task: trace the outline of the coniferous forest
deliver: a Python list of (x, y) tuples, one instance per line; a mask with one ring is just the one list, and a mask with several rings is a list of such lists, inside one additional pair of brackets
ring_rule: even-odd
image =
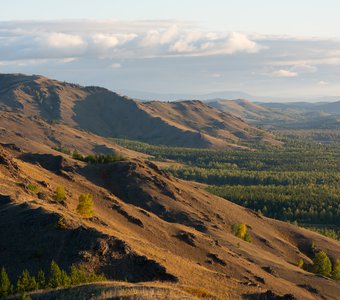
[(206, 189), (210, 192), (245, 207), (252, 209), (265, 216), (299, 224), (336, 239), (340, 238), (339, 230), (340, 222), (338, 217), (340, 213), (340, 146), (335, 143), (321, 144), (317, 142), (301, 138), (283, 137), (284, 146), (278, 147), (263, 147), (253, 150), (244, 149), (230, 150), (179, 148), (163, 146), (157, 146), (128, 140), (116, 139), (115, 141), (124, 146), (153, 156), (155, 160), (164, 161), (172, 160), (178, 164), (170, 164), (164, 169), (175, 176), (187, 180), (203, 183), (208, 185)]

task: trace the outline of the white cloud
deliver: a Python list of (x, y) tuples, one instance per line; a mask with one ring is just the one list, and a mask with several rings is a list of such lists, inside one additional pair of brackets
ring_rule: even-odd
[(221, 76), (221, 74), (219, 73), (215, 73), (211, 74), (211, 77), (216, 78), (220, 78)]
[(232, 33), (231, 33), (227, 40), (225, 49), (225, 53), (230, 54), (232, 54), (238, 52), (257, 53), (255, 52), (259, 51), (260, 47), (257, 43), (251, 40), (245, 35), (240, 33), (234, 32)]
[(329, 85), (329, 82), (327, 82), (322, 80), (318, 82), (318, 85), (323, 86), (325, 86)]
[(293, 66), (292, 66), (291, 70), (295, 72), (302, 73), (313, 73), (317, 72), (318, 68), (315, 66), (303, 63), (299, 64), (297, 64)]
[(110, 68), (117, 69), (121, 68), (121, 64), (119, 63), (114, 63), (110, 66), (112, 67)]
[(230, 33), (205, 31), (191, 26), (179, 23), (158, 21), (152, 22), (117, 22), (111, 21), (103, 22), (90, 21), (30, 22), (0, 22), (0, 40), (1, 44), (0, 55), (4, 60), (33, 59), (43, 58), (52, 59), (60, 59), (72, 57), (79, 58), (136, 58), (178, 56), (205, 56), (222, 54), (229, 55), (240, 52), (249, 53), (255, 53), (264, 48), (247, 35), (235, 32)]
[(288, 70), (282, 69), (275, 71), (270, 74), (273, 74), (271, 75), (275, 77), (286, 78), (297, 77), (299, 74), (296, 72)]
[(54, 48), (64, 48), (81, 47), (85, 45), (85, 43), (82, 37), (78, 35), (73, 35), (57, 32), (49, 34), (48, 33), (46, 40), (48, 46)]

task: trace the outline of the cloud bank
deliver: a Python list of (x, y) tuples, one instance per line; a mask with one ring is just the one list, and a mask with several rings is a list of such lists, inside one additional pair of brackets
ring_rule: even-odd
[(136, 58), (174, 56), (202, 56), (222, 54), (229, 55), (236, 53), (257, 53), (262, 47), (245, 34), (234, 32), (213, 32), (194, 29), (189, 26), (181, 24), (169, 24), (165, 22), (133, 22), (129, 23), (109, 21), (105, 22), (83, 21), (75, 21), (73, 22), (1, 22), (0, 27), (0, 36), (1, 46), (0, 50), (1, 60), (42, 59), (56, 59), (73, 57), (78, 58), (86, 57), (99, 58)]
[(215, 31), (203, 29), (192, 23), (173, 21), (107, 21), (69, 20), (67, 21), (42, 21), (0, 22), (0, 72), (16, 72), (37, 73), (85, 84), (98, 84), (113, 89), (117, 87), (123, 89), (129, 88), (161, 92), (180, 91), (192, 93), (197, 91), (210, 92), (218, 90), (240, 90), (263, 95), (282, 93), (298, 94), (305, 93), (340, 94), (340, 39), (303, 38), (288, 36), (274, 36), (227, 31)]

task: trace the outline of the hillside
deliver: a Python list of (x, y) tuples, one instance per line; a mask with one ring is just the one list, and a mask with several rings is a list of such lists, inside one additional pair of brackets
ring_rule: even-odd
[[(209, 292), (213, 298), (238, 299), (246, 295), (254, 298), (270, 289), (275, 294), (292, 294), (298, 299), (335, 299), (340, 291), (340, 286), (334, 281), (302, 271), (295, 264), (302, 257), (306, 264), (310, 263), (315, 251), (323, 249), (334, 259), (340, 256), (338, 242), (290, 224), (269, 219), (201, 190), (194, 184), (179, 180), (166, 174), (151, 163), (139, 158), (128, 158), (124, 161), (103, 165), (90, 165), (74, 160), (67, 155), (45, 150), (45, 155), (23, 151), (12, 145), (0, 146), (0, 226), (7, 229), (0, 231), (0, 265), (4, 265), (13, 279), (24, 267), (35, 273), (39, 268), (46, 269), (53, 258), (66, 270), (72, 263), (82, 264), (86, 269), (104, 273), (110, 279), (134, 282), (161, 281), (184, 291), (189, 286), (191, 291), (203, 289)], [(78, 195), (89, 192), (95, 197), (94, 216), (89, 219), (82, 218), (76, 211)], [(231, 225), (243, 222), (247, 223), (252, 239), (252, 243), (245, 242), (231, 234)], [(59, 186), (64, 186), (68, 194), (64, 205), (52, 200), (53, 191)], [(39, 193), (34, 193), (28, 188), (29, 184), (37, 186)], [(65, 226), (56, 226), (61, 219)], [(314, 242), (316, 249), (311, 248)]]
[(250, 124), (270, 129), (279, 130), (300, 130), (323, 129), (338, 129), (340, 125), (340, 119), (339, 102), (327, 103), (289, 102), (291, 103), (273, 103), (269, 102), (257, 103), (242, 99), (234, 100), (224, 100), (219, 99), (215, 100), (209, 100), (206, 102), (208, 105), (232, 114), (241, 118)]
[(257, 143), (263, 143), (278, 144), (273, 136), (246, 123), (233, 115), (216, 110), (198, 101), (189, 101), (179, 102), (175, 104), (155, 102), (145, 103), (139, 103), (129, 98), (123, 97), (106, 89), (97, 87), (82, 87), (78, 85), (60, 82), (40, 76), (27, 76), (19, 74), (0, 75), (0, 110), (8, 112), (18, 112), (29, 118), (39, 117), (49, 122), (65, 124), (72, 127), (89, 131), (99, 136), (132, 139), (150, 143), (186, 147), (210, 148), (233, 147), (250, 147)]
[(244, 122), (241, 118), (230, 113), (225, 112), (209, 106), (200, 101), (191, 100), (193, 101), (167, 102), (154, 101), (141, 104), (143, 108), (151, 115), (158, 117), (169, 124), (182, 128), (185, 130), (190, 130), (202, 133), (203, 136), (210, 144), (220, 148), (233, 144), (242, 144), (261, 143), (265, 142), (272, 143), (276, 143), (272, 135), (256, 128)]
[(223, 111), (231, 113), (239, 117), (248, 122), (253, 123), (259, 122), (268, 119), (279, 119), (284, 117), (283, 115), (271, 109), (259, 104), (245, 99), (229, 100), (215, 99), (217, 100), (208, 100), (206, 103), (210, 106), (214, 107)]

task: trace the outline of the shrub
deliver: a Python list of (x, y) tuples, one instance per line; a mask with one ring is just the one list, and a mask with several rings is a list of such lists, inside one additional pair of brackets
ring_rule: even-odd
[(70, 155), (72, 154), (71, 150), (68, 148), (64, 146), (59, 146), (61, 147), (55, 147), (51, 148), (62, 153), (64, 153)]
[(318, 274), (329, 277), (332, 271), (332, 265), (330, 260), (326, 253), (323, 251), (321, 251), (316, 254), (314, 259), (313, 262), (312, 272)]
[(105, 281), (107, 279), (106, 278), (103, 274), (97, 275), (96, 273), (92, 272), (86, 272), (86, 270), (82, 267), (78, 267), (72, 264), (70, 277), (71, 281), (72, 286), (73, 285), (77, 285), (83, 283), (88, 283), (101, 281)]
[(232, 233), (236, 236), (248, 242), (251, 242), (251, 238), (250, 234), (247, 230), (247, 225), (243, 223), (239, 224), (233, 224), (231, 230), (232, 228)]
[(66, 199), (66, 195), (64, 187), (57, 187), (54, 193), (53, 198), (55, 201), (60, 202), (64, 202)]
[(332, 273), (331, 274), (332, 278), (335, 280), (340, 281), (340, 260), (337, 259), (334, 264)]
[(123, 160), (123, 158), (121, 155), (115, 154), (110, 154), (106, 155), (100, 154), (93, 154), (95, 155), (90, 155), (85, 157), (84, 160), (85, 161), (88, 163), (93, 164), (106, 164), (118, 161)]
[(114, 162), (123, 160), (125, 158), (124, 157), (118, 154), (106, 154), (108, 155), (102, 154), (93, 154), (86, 156), (84, 156), (75, 150), (72, 154), (72, 157), (77, 160), (86, 162), (90, 164), (106, 164)]
[(84, 156), (80, 154), (77, 150), (74, 150), (72, 154), (72, 157), (77, 160), (83, 161), (84, 160)]
[(245, 237), (244, 235), (244, 240), (247, 242), (251, 243), (252, 242), (251, 237), (249, 232), (246, 232)]
[(92, 195), (87, 193), (88, 194), (83, 194), (79, 196), (79, 202), (77, 208), (77, 212), (83, 216), (85, 218), (91, 218), (93, 215), (93, 211), (94, 211), (93, 207), (94, 203), (93, 202)]
[(5, 297), (9, 295), (13, 292), (13, 287), (11, 284), (10, 280), (4, 267), (1, 269), (0, 278), (0, 298)]
[(37, 186), (33, 184), (28, 184), (27, 189), (28, 187), (28, 191), (29, 190), (35, 194), (38, 194), (39, 190), (38, 186)]
[(302, 269), (304, 265), (304, 262), (302, 258), (300, 258), (297, 264), (298, 267)]

